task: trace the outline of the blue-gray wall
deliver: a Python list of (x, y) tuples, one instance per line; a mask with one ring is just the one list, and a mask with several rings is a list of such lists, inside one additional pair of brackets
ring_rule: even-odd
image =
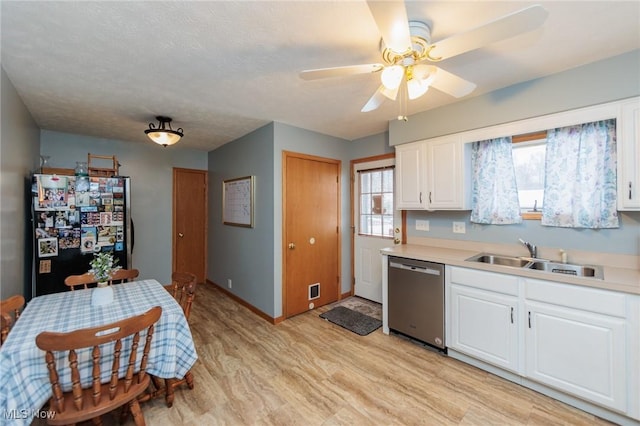
[[(440, 238), (453, 240), (495, 243), (518, 244), (519, 238), (529, 241), (541, 247), (598, 252), (604, 252), (633, 255), (640, 255), (640, 212), (619, 212), (620, 222), (620, 228), (599, 230), (564, 228), (542, 226), (539, 220), (525, 220), (522, 224), (506, 225), (486, 225), (474, 224), (469, 221), (470, 212), (463, 212), (441, 211), (435, 212), (409, 211), (407, 215), (407, 233), (408, 237)], [(465, 222), (466, 226), (466, 234), (453, 234), (452, 229), (452, 221)], [(419, 231), (415, 229), (416, 219), (429, 221), (429, 231)], [(526, 254), (524, 247), (522, 254)]]
[(29, 211), (26, 199), (27, 185), (31, 172), (39, 166), (39, 130), (35, 122), (3, 69), (1, 69), (0, 86), (1, 99), (0, 110), (0, 252), (0, 298), (3, 299), (15, 294), (30, 295), (31, 280), (30, 269), (30, 253), (27, 236), (30, 223), (28, 219)]
[[(274, 124), (271, 123), (209, 153), (209, 184), (208, 205), (209, 221), (208, 244), (208, 280), (228, 289), (228, 279), (232, 280), (232, 287), (228, 290), (268, 315), (275, 316), (274, 263)], [(222, 185), (224, 180), (237, 178), (246, 176), (254, 176), (254, 228), (249, 228), (226, 225), (222, 224)]]
[[(345, 293), (351, 291), (350, 226), (350, 183), (349, 176), (350, 160), (392, 152), (386, 133), (366, 137), (352, 142), (280, 123), (274, 122), (209, 153), (209, 247), (208, 278), (273, 318), (282, 316), (282, 152), (288, 151), (341, 160), (341, 224), (342, 228), (341, 291)], [(221, 205), (222, 180), (255, 175), (255, 228), (241, 228), (222, 224)], [(228, 279), (232, 279), (232, 288), (228, 288)]]
[(274, 248), (277, 248), (274, 259), (276, 280), (274, 290), (277, 296), (275, 308), (277, 312), (282, 313), (282, 238), (283, 234), (282, 223), (282, 151), (290, 151), (334, 159), (341, 161), (341, 205), (342, 213), (340, 218), (342, 239), (341, 250), (341, 293), (350, 291), (351, 286), (350, 249), (350, 190), (349, 167), (349, 141), (275, 122), (275, 168), (274, 179), (276, 188), (274, 202), (276, 207), (274, 221)]
[(120, 175), (131, 177), (131, 214), (135, 227), (135, 245), (132, 257), (132, 267), (139, 269), (141, 279), (155, 278), (162, 283), (169, 283), (172, 271), (172, 211), (173, 167), (193, 169), (207, 170), (207, 152), (193, 149), (183, 148), (178, 145), (166, 148), (150, 142), (144, 143), (98, 138), (88, 136), (43, 130), (40, 137), (41, 143), (41, 154), (50, 156), (50, 167), (74, 168), (77, 161), (87, 161), (88, 152), (98, 155), (115, 155), (121, 164)]

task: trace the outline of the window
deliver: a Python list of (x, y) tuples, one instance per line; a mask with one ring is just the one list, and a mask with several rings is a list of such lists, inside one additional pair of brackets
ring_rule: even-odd
[(360, 221), (359, 234), (389, 238), (393, 238), (393, 214), (394, 210), (393, 197), (394, 172), (393, 168), (376, 169), (359, 171), (359, 190), (360, 196), (359, 205), (360, 209), (359, 214)]
[(540, 219), (544, 195), (545, 174), (546, 132), (512, 137), (513, 144), (512, 153), (518, 191), (518, 197), (523, 219)]

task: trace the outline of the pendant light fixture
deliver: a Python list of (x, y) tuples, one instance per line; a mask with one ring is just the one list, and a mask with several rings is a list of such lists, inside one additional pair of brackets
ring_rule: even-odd
[(162, 116), (155, 116), (159, 123), (156, 128), (153, 123), (149, 123), (149, 129), (145, 130), (145, 134), (154, 142), (165, 147), (169, 145), (176, 144), (183, 136), (183, 129), (179, 127), (176, 131), (171, 128), (171, 118)]

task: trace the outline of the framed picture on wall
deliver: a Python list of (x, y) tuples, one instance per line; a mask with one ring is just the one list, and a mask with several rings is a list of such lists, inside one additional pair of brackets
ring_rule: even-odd
[(222, 216), (223, 224), (235, 226), (250, 227), (254, 227), (254, 176), (247, 176), (223, 181), (222, 202)]

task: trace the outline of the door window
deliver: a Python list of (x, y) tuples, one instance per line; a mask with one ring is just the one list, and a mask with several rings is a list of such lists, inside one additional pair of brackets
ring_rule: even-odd
[(360, 197), (359, 204), (360, 208), (359, 215), (359, 235), (366, 235), (389, 238), (393, 238), (393, 215), (394, 209), (393, 200), (394, 168), (381, 168), (379, 169), (363, 170), (358, 172)]

